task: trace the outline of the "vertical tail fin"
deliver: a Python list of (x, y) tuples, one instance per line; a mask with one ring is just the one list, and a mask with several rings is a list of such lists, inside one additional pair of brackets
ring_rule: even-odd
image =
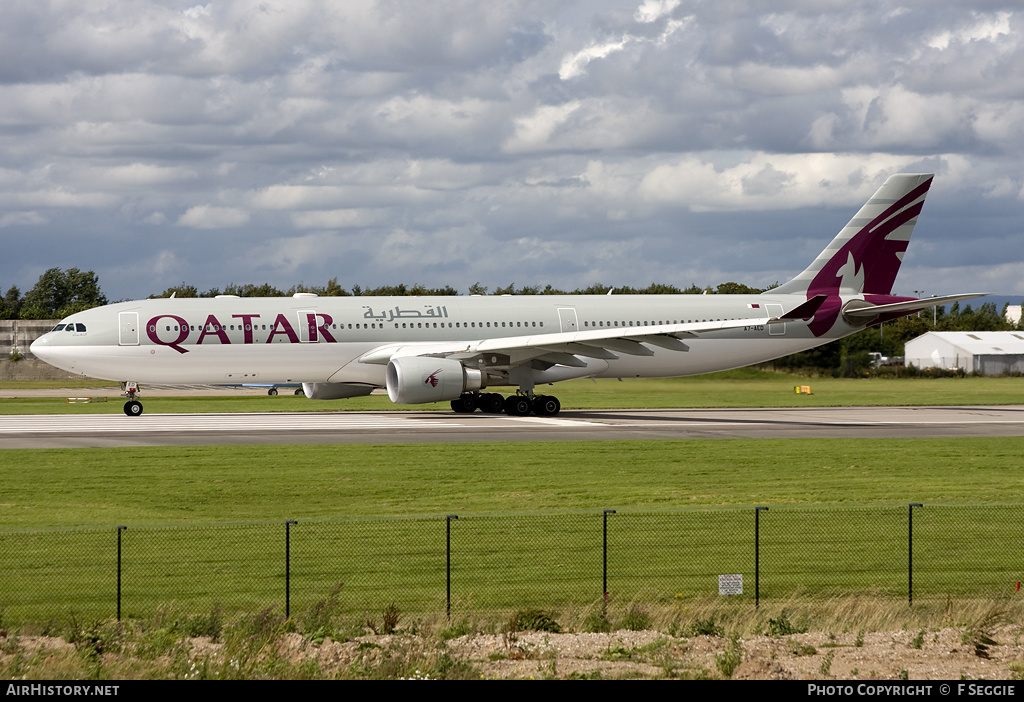
[(816, 295), (859, 294), (890, 294), (919, 213), (934, 174), (897, 174), (889, 177), (884, 183), (807, 269), (772, 292), (789, 293), (806, 293), (808, 299)]

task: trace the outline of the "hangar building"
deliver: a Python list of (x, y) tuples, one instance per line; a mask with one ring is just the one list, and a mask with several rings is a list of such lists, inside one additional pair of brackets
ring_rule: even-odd
[(905, 343), (905, 366), (913, 365), (921, 369), (931, 367), (949, 370), (959, 368), (968, 373), (976, 371), (985, 375), (999, 375), (1003, 373), (1024, 373), (1024, 331), (1013, 331), (991, 332), (929, 332)]

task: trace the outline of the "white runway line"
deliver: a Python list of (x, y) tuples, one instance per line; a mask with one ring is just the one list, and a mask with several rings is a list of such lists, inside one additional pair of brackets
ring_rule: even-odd
[(575, 420), (561, 419), (549, 417), (510, 417), (505, 418), (508, 421), (561, 427), (584, 426), (609, 426), (608, 424), (590, 420)]
[(674, 411), (674, 418), (662, 413), (651, 419), (633, 415), (620, 422), (599, 421), (578, 415), (572, 418), (492, 415), (407, 414), (382, 412), (336, 413), (149, 414), (128, 418), (120, 413), (89, 415), (0, 415), (0, 436), (19, 434), (135, 434), (149, 432), (219, 432), (252, 433), (260, 431), (331, 432), (353, 432), (363, 430), (429, 431), (434, 430), (463, 431), (535, 427), (539, 429), (646, 428), (701, 429), (787, 427), (810, 425), (839, 427), (892, 426), (964, 426), (997, 425), (1018, 426), (1024, 424), (1024, 410), (1008, 418), (1006, 411), (972, 408), (954, 414), (947, 411), (922, 408), (918, 418), (904, 416), (897, 420), (887, 408), (859, 408), (844, 410), (822, 409), (813, 413), (773, 410), (691, 411), (695, 415), (708, 417), (704, 420), (687, 415), (690, 411)]
[(592, 426), (598, 423), (550, 418), (510, 417), (495, 416), (483, 421), (458, 422), (445, 417), (412, 417), (396, 415), (335, 414), (331, 415), (307, 414), (281, 414), (195, 415), (153, 414), (136, 417), (113, 415), (22, 415), (0, 416), (0, 434), (53, 433), (85, 433), (208, 432), (273, 430), (318, 431), (348, 431), (366, 429), (445, 429), (466, 430), (508, 427), (510, 423), (521, 422), (557, 427)]

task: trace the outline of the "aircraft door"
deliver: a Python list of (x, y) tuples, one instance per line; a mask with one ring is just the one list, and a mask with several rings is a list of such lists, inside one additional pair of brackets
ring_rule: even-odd
[(119, 345), (139, 345), (140, 341), (138, 312), (119, 312)]
[[(785, 333), (786, 326), (785, 322), (775, 322), (767, 325), (768, 327), (769, 335), (784, 335)], [(779, 317), (784, 313), (782, 304), (768, 303), (766, 307), (769, 317)]]
[(298, 318), (299, 341), (303, 343), (315, 343), (319, 341), (318, 319), (314, 310), (300, 310), (297, 312)]
[(576, 310), (573, 308), (558, 308), (558, 312), (561, 332), (574, 332), (578, 330), (578, 320)]

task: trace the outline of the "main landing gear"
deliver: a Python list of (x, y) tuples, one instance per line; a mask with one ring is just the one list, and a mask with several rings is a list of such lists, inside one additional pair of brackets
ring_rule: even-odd
[(121, 383), (123, 394), (129, 399), (124, 405), (124, 413), (128, 416), (140, 416), (143, 411), (142, 403), (136, 399), (139, 393), (138, 385), (133, 380)]
[(451, 408), (458, 413), (473, 413), (477, 408), (486, 413), (497, 414), (503, 412), (511, 416), (526, 416), (532, 413), (538, 416), (547, 417), (558, 415), (560, 408), (560, 402), (555, 396), (535, 395), (532, 398), (526, 395), (512, 395), (504, 398), (498, 393), (465, 393), (460, 398), (451, 401)]

